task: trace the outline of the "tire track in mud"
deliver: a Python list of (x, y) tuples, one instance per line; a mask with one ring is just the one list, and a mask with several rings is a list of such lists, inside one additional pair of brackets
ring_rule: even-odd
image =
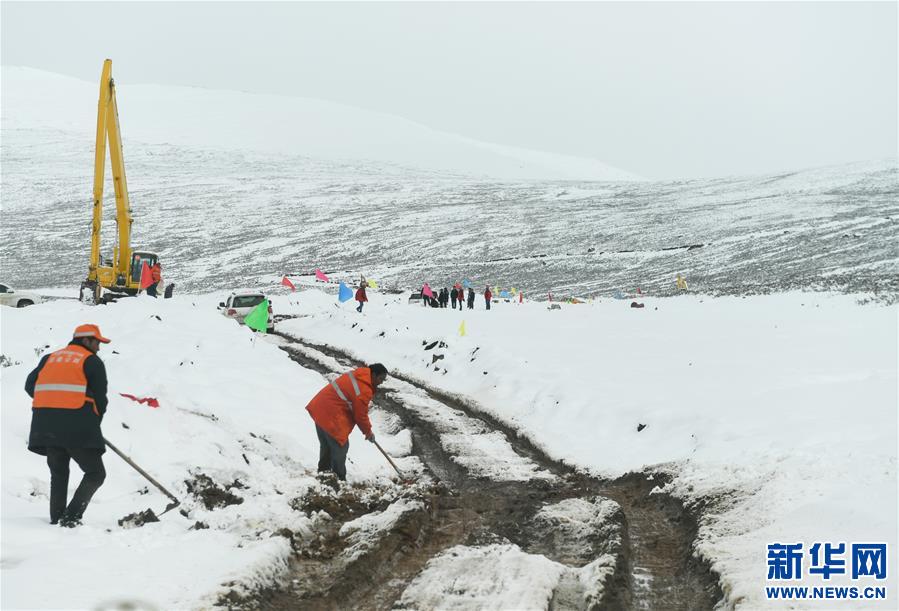
[[(421, 606), (403, 597), (413, 579), (431, 566), (428, 561), (457, 545), (478, 547), (511, 542), (529, 554), (539, 554), (566, 567), (545, 607), (552, 609), (712, 609), (723, 597), (716, 574), (691, 552), (698, 525), (680, 502), (666, 494), (650, 493), (669, 480), (666, 475), (633, 473), (612, 481), (601, 481), (554, 460), (508, 426), (448, 396), (401, 375), (391, 374), (393, 379), (376, 395), (372, 406), (394, 415), (400, 426), (412, 433), (412, 454), (423, 462), (424, 472), (415, 485), (391, 491), (387, 497), (420, 500), (420, 510), (403, 513), (380, 538), (362, 553), (347, 554), (347, 539), (340, 536), (342, 525), (355, 517), (333, 510), (319, 524), (318, 555), (300, 550), (292, 565), (292, 583), (288, 588), (260, 593), (253, 602), (271, 609), (389, 609)], [(471, 456), (454, 454), (455, 425), (447, 425), (447, 412), (465, 431), (484, 432), (497, 447), (507, 443), (518, 463), (533, 463), (529, 476), (517, 476), (514, 468), (504, 475), (477, 476), (479, 465), (471, 465)], [(329, 376), (362, 365), (338, 349), (277, 333), (285, 342), (279, 345), (300, 365)], [(342, 501), (352, 506), (349, 496)], [(602, 520), (589, 517), (602, 514)]]

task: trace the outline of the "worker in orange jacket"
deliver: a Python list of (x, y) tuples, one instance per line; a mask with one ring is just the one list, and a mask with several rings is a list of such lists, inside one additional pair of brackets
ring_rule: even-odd
[(147, 289), (147, 295), (157, 297), (158, 290), (162, 277), (162, 269), (161, 265), (158, 261), (150, 268), (152, 284)]
[(349, 445), (348, 438), (354, 427), (358, 425), (366, 440), (374, 442), (375, 438), (368, 415), (369, 404), (379, 386), (387, 379), (388, 371), (380, 362), (345, 373), (324, 387), (309, 403), (306, 408), (314, 421), (320, 445), (318, 472), (334, 472), (341, 481), (346, 479), (346, 459)]
[[(44, 356), (36, 368), (27, 376), (25, 390), (32, 399), (32, 420), (28, 445), (28, 450), (46, 456), (51, 475), (50, 496), (50, 523), (68, 527), (78, 526), (93, 495), (103, 483), (106, 475), (102, 459), (106, 445), (101, 430), (101, 422), (107, 406), (107, 377), (104, 364), (97, 354), (101, 344), (110, 342), (94, 324), (82, 324), (75, 328), (72, 340), (63, 348)], [(74, 460), (85, 474), (67, 506), (70, 459)]]

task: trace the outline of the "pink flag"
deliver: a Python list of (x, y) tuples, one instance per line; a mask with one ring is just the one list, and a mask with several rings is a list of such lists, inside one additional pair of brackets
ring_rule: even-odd
[(286, 275), (282, 279), (281, 284), (289, 287), (292, 291), (296, 290), (294, 285), (293, 284)]
[(428, 284), (425, 284), (422, 289), (422, 294), (429, 297), (433, 298), (434, 296)]
[(316, 279), (326, 282), (329, 282), (329, 278), (323, 273), (322, 273), (320, 269), (316, 269), (315, 271), (315, 275)]

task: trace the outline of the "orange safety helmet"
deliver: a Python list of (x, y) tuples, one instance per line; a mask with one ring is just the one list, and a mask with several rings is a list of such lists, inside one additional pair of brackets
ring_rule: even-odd
[(82, 324), (75, 328), (73, 335), (73, 338), (82, 338), (89, 337), (94, 338), (103, 343), (110, 343), (111, 340), (103, 336), (100, 331), (98, 326), (94, 324)]

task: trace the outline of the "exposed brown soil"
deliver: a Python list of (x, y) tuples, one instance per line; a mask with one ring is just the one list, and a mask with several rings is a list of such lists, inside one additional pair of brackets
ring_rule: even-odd
[(243, 503), (243, 499), (230, 492), (227, 488), (245, 488), (245, 485), (238, 480), (236, 480), (230, 484), (223, 486), (218, 485), (207, 475), (203, 473), (196, 473), (192, 479), (184, 480), (188, 493), (195, 496), (204, 506), (208, 510), (225, 507), (231, 505), (239, 504)]
[[(432, 389), (424, 389), (436, 400), (483, 422), (487, 427), (503, 432), (515, 450), (558, 478), (520, 482), (499, 482), (471, 477), (443, 448), (433, 425), (417, 416), (389, 391), (379, 393), (372, 407), (394, 413), (412, 433), (413, 453), (421, 459), (428, 473), (414, 486), (397, 485), (374, 489), (342, 485), (326, 480), (291, 505), (314, 518), (313, 539), (292, 540), (297, 553), (292, 563), (290, 581), (283, 587), (253, 593), (249, 598), (230, 596), (221, 602), (231, 607), (279, 609), (399, 609), (402, 592), (431, 558), (452, 546), (511, 542), (530, 553), (540, 554), (575, 569), (607, 553), (614, 558), (614, 573), (607, 578), (600, 599), (590, 597), (572, 573), (559, 581), (549, 609), (712, 609), (723, 596), (711, 567), (693, 556), (690, 548), (696, 533), (696, 520), (679, 501), (667, 495), (649, 492), (668, 481), (664, 474), (634, 473), (613, 481), (600, 481), (546, 456), (539, 448), (500, 422)], [(381, 511), (401, 499), (419, 500), (421, 509), (404, 513), (393, 527), (374, 536), (361, 554), (339, 533), (341, 525), (369, 512)], [(619, 504), (599, 527), (586, 534), (567, 530), (558, 522), (537, 513), (543, 508), (567, 499), (583, 499), (584, 504), (602, 502), (603, 497)], [(348, 369), (359, 365), (334, 348), (303, 343), (307, 348), (282, 347), (302, 366), (325, 373), (332, 372), (309, 354), (309, 348), (336, 359)]]

